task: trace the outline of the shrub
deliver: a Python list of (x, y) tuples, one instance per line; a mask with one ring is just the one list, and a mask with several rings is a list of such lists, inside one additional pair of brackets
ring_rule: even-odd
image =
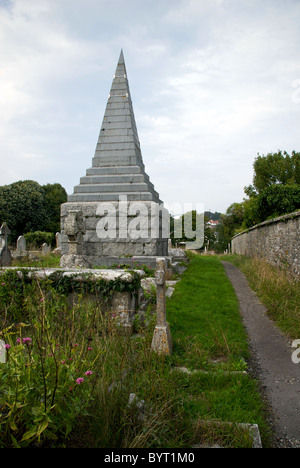
[(41, 248), (41, 247), (45, 242), (49, 245), (53, 244), (55, 237), (53, 233), (51, 232), (36, 231), (34, 232), (29, 232), (24, 234), (25, 239), (28, 245), (32, 248)]

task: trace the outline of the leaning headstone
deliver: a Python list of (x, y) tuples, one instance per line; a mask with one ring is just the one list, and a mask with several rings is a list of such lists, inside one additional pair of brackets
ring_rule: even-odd
[(60, 232), (57, 232), (55, 235), (56, 243), (56, 247), (53, 251), (53, 253), (57, 255), (61, 255), (61, 236)]
[(166, 258), (157, 258), (156, 263), (156, 267), (155, 280), (156, 284), (157, 314), (157, 321), (152, 340), (151, 348), (159, 354), (171, 355), (172, 349), (172, 342), (170, 330), (169, 325), (166, 321)]
[(19, 238), (17, 240), (17, 253), (22, 254), (26, 253), (26, 241), (24, 237), (25, 236), (19, 236)]
[(61, 236), (60, 232), (57, 232), (55, 236), (56, 240), (56, 248), (60, 248), (61, 246)]
[(12, 261), (12, 257), (10, 252), (8, 248), (8, 236), (11, 232), (6, 223), (3, 223), (0, 229), (0, 267), (6, 266), (10, 266)]
[(51, 246), (50, 246), (46, 243), (45, 242), (42, 246), (42, 254), (43, 256), (49, 254), (51, 250)]

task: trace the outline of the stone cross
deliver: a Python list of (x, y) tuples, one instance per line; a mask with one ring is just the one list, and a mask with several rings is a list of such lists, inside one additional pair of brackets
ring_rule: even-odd
[(166, 259), (162, 257), (156, 258), (156, 267), (155, 280), (156, 284), (157, 314), (157, 321), (152, 341), (151, 348), (158, 353), (167, 355), (171, 354), (172, 350), (172, 342), (169, 325), (166, 320)]
[(82, 255), (82, 251), (83, 235), (85, 232), (84, 226), (84, 222), (81, 210), (70, 210), (67, 217), (65, 221), (65, 233), (68, 237), (69, 254)]
[(6, 266), (10, 266), (12, 261), (12, 257), (10, 252), (8, 248), (8, 237), (11, 232), (6, 223), (3, 223), (0, 229), (0, 267)]
[(68, 239), (68, 254), (64, 254), (61, 258), (60, 262), (60, 266), (69, 268), (70, 267), (76, 266), (84, 268), (90, 268), (91, 266), (90, 262), (83, 254), (83, 236), (86, 232), (84, 218), (81, 210), (70, 210), (65, 220), (64, 227), (64, 234), (66, 234)]

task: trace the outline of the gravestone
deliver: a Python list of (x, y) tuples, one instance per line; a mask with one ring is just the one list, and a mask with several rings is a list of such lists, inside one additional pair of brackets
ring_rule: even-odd
[(3, 223), (0, 229), (0, 267), (9, 266), (10, 266), (12, 261), (12, 257), (10, 252), (8, 248), (8, 236), (9, 236), (11, 232), (6, 223)]
[(155, 280), (156, 284), (157, 316), (157, 320), (156, 325), (153, 336), (151, 347), (154, 351), (160, 354), (170, 355), (172, 351), (172, 342), (170, 330), (169, 325), (166, 321), (166, 258), (157, 258), (156, 263), (156, 267)]
[(168, 256), (168, 236), (163, 229), (163, 221), (169, 221), (169, 216), (160, 199), (158, 194), (145, 171), (132, 104), (123, 52), (121, 52), (113, 80), (92, 163), (92, 167), (87, 170), (85, 176), (80, 179), (80, 184), (74, 187), (74, 193), (68, 196), (68, 201), (61, 206), (61, 232), (62, 236), (61, 249), (62, 255), (75, 255), (68, 250), (72, 247), (66, 230), (69, 216), (72, 211), (81, 211), (85, 224), (85, 229), (82, 242), (82, 255), (94, 266), (108, 265), (107, 261), (112, 257), (163, 256)]
[(58, 250), (61, 246), (61, 236), (60, 232), (57, 232), (55, 236), (56, 240), (56, 247)]
[(45, 242), (42, 246), (42, 255), (44, 256), (50, 253), (51, 251), (51, 246), (50, 246), (46, 243)]
[(25, 236), (19, 236), (17, 240), (17, 253), (21, 254), (25, 254), (26, 252), (26, 241), (24, 237)]

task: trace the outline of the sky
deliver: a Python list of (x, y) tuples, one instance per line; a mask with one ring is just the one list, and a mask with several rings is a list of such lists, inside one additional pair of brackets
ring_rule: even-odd
[(0, 0), (0, 185), (7, 185), (20, 180), (36, 180), (40, 185), (59, 182), (69, 194), (91, 166), (111, 84), (120, 53), (123, 49), (133, 106), (146, 171), (165, 205), (179, 204), (195, 209), (199, 203), (207, 210), (225, 213), (232, 203), (242, 201), (245, 196), (244, 187), (252, 183), (254, 157), (279, 151), (300, 152), (300, 0)]

